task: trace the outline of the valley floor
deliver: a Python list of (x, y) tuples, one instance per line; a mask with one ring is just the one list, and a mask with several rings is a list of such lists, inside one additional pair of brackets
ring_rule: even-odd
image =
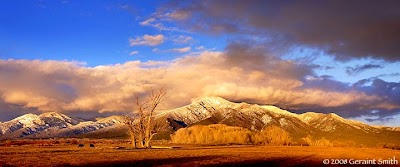
[[(16, 146), (0, 146), (0, 166), (188, 166), (192, 167), (197, 166), (312, 166), (336, 166), (334, 165), (324, 165), (322, 160), (327, 159), (332, 162), (333, 159), (340, 159), (336, 162), (345, 162), (339, 160), (347, 160), (348, 166), (350, 159), (357, 160), (371, 160), (376, 159), (377, 164), (379, 159), (387, 160), (395, 158), (398, 162), (400, 158), (400, 150), (365, 148), (347, 148), (325, 147), (278, 146), (192, 146), (182, 146), (172, 149), (143, 149), (131, 150), (126, 148), (130, 146), (125, 142), (115, 143), (111, 142), (101, 143), (97, 142), (94, 148), (90, 148), (87, 142), (83, 148), (81, 148), (74, 144), (36, 145), (35, 144)], [(398, 164), (391, 166), (400, 166)]]

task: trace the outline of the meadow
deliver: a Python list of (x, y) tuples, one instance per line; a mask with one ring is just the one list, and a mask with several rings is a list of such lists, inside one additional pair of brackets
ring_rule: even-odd
[[(396, 150), (376, 148), (323, 147), (301, 146), (269, 146), (235, 145), (216, 146), (206, 145), (173, 145), (166, 141), (158, 141), (152, 144), (156, 148), (150, 149), (130, 149), (129, 141), (125, 140), (104, 140), (82, 139), (64, 139), (60, 140), (27, 140), (16, 142), (15, 141), (10, 145), (4, 145), (0, 146), (0, 166), (192, 166), (277, 166), (328, 166), (323, 164), (324, 158), (330, 161), (345, 162), (342, 160), (363, 160), (367, 159), (372, 160), (400, 158), (400, 150)], [(84, 147), (78, 147), (79, 144), (84, 144)], [(89, 144), (94, 144), (95, 147), (89, 147)]]

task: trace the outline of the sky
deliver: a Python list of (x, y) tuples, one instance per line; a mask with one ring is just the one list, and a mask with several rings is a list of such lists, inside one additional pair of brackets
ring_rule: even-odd
[(116, 1), (40, 0), (18, 1), (0, 1), (0, 121), (6, 121), (23, 114), (55, 111), (87, 117), (129, 113), (134, 109), (134, 96), (145, 92), (150, 88), (165, 86), (168, 90), (167, 98), (160, 109), (170, 109), (182, 106), (202, 97), (219, 96), (231, 101), (273, 105), (298, 113), (308, 112), (335, 113), (343, 117), (357, 120), (373, 125), (400, 126), (400, 14), (398, 1), (346, 1), (342, 0), (314, 1), (233, 0), (228, 3), (224, 0), (184, 1), (136, 1), (122, 0)]

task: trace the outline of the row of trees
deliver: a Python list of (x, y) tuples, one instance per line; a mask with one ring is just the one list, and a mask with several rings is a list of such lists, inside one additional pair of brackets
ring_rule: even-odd
[[(171, 135), (171, 139), (173, 143), (184, 144), (218, 144), (243, 144), (266, 145), (284, 146), (285, 145), (313, 146), (320, 147), (361, 147), (352, 141), (340, 142), (336, 141), (332, 142), (324, 137), (318, 139), (314, 139), (311, 135), (301, 138), (295, 141), (288, 132), (278, 126), (269, 126), (260, 131), (251, 131), (248, 129), (240, 127), (229, 126), (222, 124), (214, 124), (210, 125), (198, 125), (187, 128), (182, 128), (177, 131)], [(395, 148), (393, 144), (382, 144), (381, 148), (382, 147), (389, 148)]]
[(245, 128), (239, 127), (228, 126), (223, 124), (215, 124), (206, 126), (204, 125), (199, 125), (187, 128), (181, 128), (171, 136), (172, 143), (189, 144), (246, 144), (269, 145), (290, 145), (292, 139), (289, 134), (284, 130), (279, 127), (275, 126), (270, 126), (266, 128), (261, 131), (255, 132), (249, 130)]

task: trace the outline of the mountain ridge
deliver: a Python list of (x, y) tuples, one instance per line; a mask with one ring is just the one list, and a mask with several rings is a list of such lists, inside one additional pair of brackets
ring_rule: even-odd
[[(400, 127), (376, 127), (357, 121), (343, 118), (334, 113), (325, 114), (314, 112), (308, 112), (300, 114), (293, 113), (275, 106), (243, 103), (234, 103), (220, 97), (207, 97), (193, 101), (188, 105), (174, 109), (161, 112), (155, 115), (155, 119), (163, 123), (164, 127), (165, 133), (170, 134), (179, 129), (184, 127), (197, 125), (220, 124), (243, 127), (252, 130), (259, 130), (272, 125), (278, 126), (292, 134), (293, 138), (298, 139), (310, 135), (317, 137), (326, 137), (332, 140), (338, 140), (342, 138), (349, 140), (356, 137), (350, 135), (351, 133), (367, 140), (378, 138), (383, 135), (392, 137), (387, 137), (392, 141), (400, 137)], [(49, 112), (38, 115), (32, 114), (26, 114), (5, 122), (0, 123), (0, 139), (19, 138), (47, 138), (88, 136), (93, 135), (99, 137), (113, 130), (118, 129), (123, 133), (124, 129), (123, 116), (116, 115), (103, 118), (98, 118), (92, 121), (87, 121), (61, 113), (55, 112)]]

